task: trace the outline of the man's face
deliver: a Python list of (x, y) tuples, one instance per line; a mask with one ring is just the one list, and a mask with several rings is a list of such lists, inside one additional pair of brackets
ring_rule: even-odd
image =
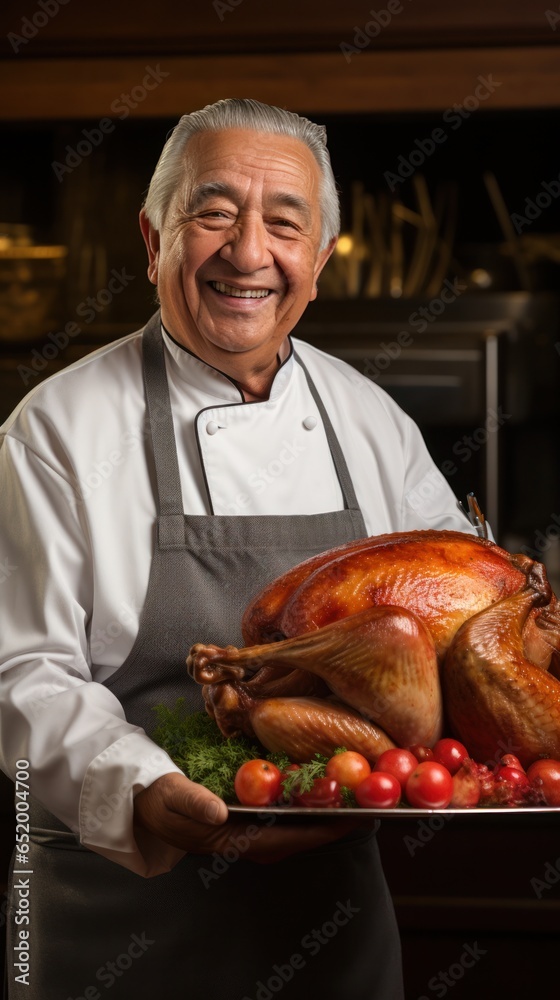
[(300, 140), (243, 129), (199, 133), (189, 142), (188, 164), (181, 187), (173, 197), (162, 232), (158, 234), (141, 213), (141, 224), (149, 255), (148, 277), (158, 288), (163, 323), (175, 339), (209, 363), (227, 372), (228, 359), (253, 369), (272, 364), (280, 344), (297, 323), (309, 301), (316, 297), (316, 279), (333, 249), (334, 241), (321, 253), (320, 170), (310, 150)]

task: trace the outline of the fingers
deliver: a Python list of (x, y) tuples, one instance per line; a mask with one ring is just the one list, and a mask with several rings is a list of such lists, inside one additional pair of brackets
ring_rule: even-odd
[(216, 795), (201, 785), (177, 775), (178, 780), (172, 786), (166, 803), (169, 809), (191, 819), (201, 823), (216, 825), (224, 823), (228, 818), (228, 812), (226, 804)]
[(169, 843), (186, 851), (203, 854), (222, 853), (233, 848), (245, 859), (264, 864), (279, 861), (292, 855), (329, 844), (355, 830), (364, 828), (363, 819), (334, 817), (326, 821), (307, 823), (290, 823), (269, 814), (264, 822), (229, 819), (227, 807), (221, 799), (205, 788), (176, 773), (170, 773), (157, 780), (137, 796), (136, 821)]

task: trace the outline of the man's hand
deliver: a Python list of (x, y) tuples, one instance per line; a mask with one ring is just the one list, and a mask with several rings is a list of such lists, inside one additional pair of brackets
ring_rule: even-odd
[(288, 825), (284, 822), (261, 826), (259, 822), (251, 817), (247, 820), (229, 819), (226, 803), (202, 786), (177, 773), (170, 773), (159, 778), (135, 797), (134, 822), (172, 845), (188, 852), (205, 854), (222, 853), (233, 844), (232, 839), (245, 835), (248, 826), (259, 826), (259, 832), (249, 840), (250, 846), (242, 855), (244, 859), (265, 863), (278, 861), (294, 853), (309, 850), (338, 839), (362, 825), (357, 819), (338, 819), (323, 823)]

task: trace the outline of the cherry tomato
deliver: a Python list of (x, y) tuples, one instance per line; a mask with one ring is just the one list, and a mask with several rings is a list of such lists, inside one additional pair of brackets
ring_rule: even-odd
[(421, 762), (434, 759), (434, 755), (432, 749), (428, 747), (419, 744), (415, 744), (406, 748), (412, 753), (413, 753), (417, 761)]
[(294, 798), (294, 804), (301, 806), (325, 808), (338, 808), (344, 804), (339, 784), (336, 780), (326, 777), (315, 778), (312, 788), (308, 791), (297, 794)]
[(524, 770), (508, 765), (501, 766), (496, 769), (495, 776), (497, 782), (506, 781), (515, 786), (521, 789), (529, 788), (529, 780)]
[(450, 803), (453, 791), (453, 779), (446, 767), (435, 761), (428, 760), (419, 763), (408, 779), (405, 790), (406, 799), (411, 806), (418, 808), (446, 808)]
[(374, 767), (374, 771), (380, 771), (394, 775), (399, 782), (403, 791), (405, 787), (407, 779), (417, 765), (418, 761), (414, 754), (409, 750), (402, 748), (391, 748), (381, 753)]
[(280, 798), (282, 775), (278, 768), (271, 762), (260, 759), (248, 760), (238, 769), (234, 781), (235, 792), (239, 801), (243, 805), (261, 807), (271, 805)]
[(536, 790), (547, 806), (560, 806), (560, 761), (555, 759), (542, 758), (535, 761), (531, 764), (527, 770), (527, 776), (532, 788)]
[(363, 808), (394, 808), (399, 804), (401, 796), (401, 784), (395, 775), (385, 772), (375, 770), (370, 774), (355, 789), (356, 802)]
[(325, 770), (326, 777), (335, 779), (341, 786), (345, 786), (351, 789), (355, 789), (366, 776), (371, 773), (371, 766), (365, 757), (360, 753), (353, 751), (346, 751), (333, 755), (327, 763)]
[(465, 746), (457, 740), (450, 738), (441, 738), (434, 746), (433, 750), (434, 760), (446, 767), (452, 776), (457, 772), (463, 762), (469, 755)]

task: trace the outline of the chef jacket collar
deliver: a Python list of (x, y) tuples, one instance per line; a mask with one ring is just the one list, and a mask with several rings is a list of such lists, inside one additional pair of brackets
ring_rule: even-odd
[[(161, 323), (164, 344), (171, 358), (173, 369), (179, 378), (206, 394), (229, 403), (241, 403), (245, 402), (241, 391), (233, 380), (226, 374), (203, 361), (173, 338)], [(289, 335), (280, 346), (278, 353), (280, 365), (274, 377), (269, 399), (262, 402), (268, 402), (277, 398), (285, 391), (294, 369), (294, 350), (291, 338)]]

